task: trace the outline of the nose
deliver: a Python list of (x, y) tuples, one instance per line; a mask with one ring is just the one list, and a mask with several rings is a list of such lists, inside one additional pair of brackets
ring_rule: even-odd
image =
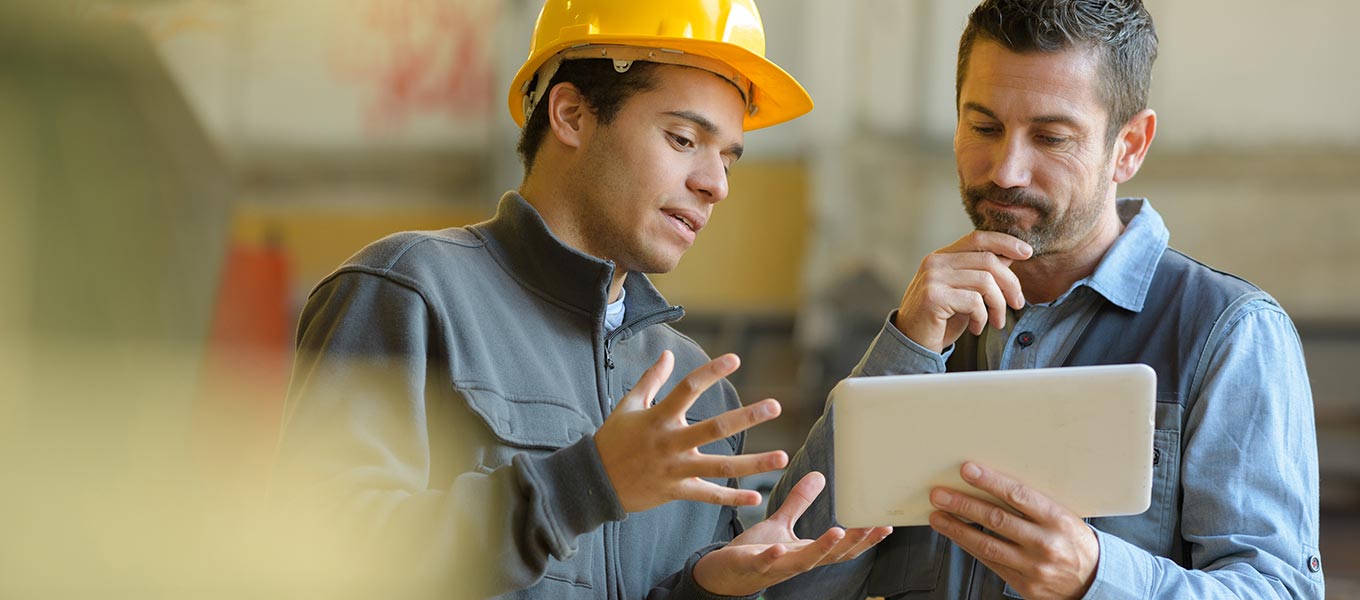
[(696, 162), (688, 178), (687, 184), (690, 190), (707, 202), (716, 203), (724, 199), (728, 193), (728, 180), (727, 169), (719, 153), (706, 154)]
[(998, 186), (1004, 189), (1030, 186), (1031, 180), (1031, 168), (1029, 150), (1018, 136), (1008, 136), (1003, 144), (999, 145), (994, 158), (991, 179)]

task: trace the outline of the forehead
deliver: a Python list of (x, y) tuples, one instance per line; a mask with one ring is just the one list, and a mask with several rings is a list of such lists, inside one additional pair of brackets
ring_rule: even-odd
[(990, 40), (979, 40), (972, 49), (965, 77), (960, 88), (960, 106), (969, 102), (981, 104), (1000, 114), (1022, 118), (1051, 113), (1093, 119), (1103, 119), (1104, 108), (1098, 93), (1098, 59), (1094, 50), (1075, 48), (1055, 53), (1037, 52), (1015, 53)]
[(731, 83), (716, 74), (701, 69), (674, 65), (658, 65), (654, 72), (654, 88), (636, 95), (628, 101), (626, 108), (654, 116), (668, 113), (691, 112), (699, 114), (717, 125), (722, 136), (740, 139), (742, 135), (745, 103), (738, 89)]

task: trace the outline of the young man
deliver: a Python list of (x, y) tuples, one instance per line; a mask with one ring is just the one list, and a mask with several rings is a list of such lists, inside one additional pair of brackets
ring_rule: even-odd
[[(1157, 40), (1151, 18), (1138, 0), (986, 0), (973, 11), (960, 43), (957, 82), (958, 123), (954, 143), (963, 203), (977, 230), (925, 258), (902, 301), (852, 375), (866, 376), (1125, 363), (1147, 363), (1158, 372), (1152, 508), (1137, 516), (1084, 520), (1021, 482), (978, 463), (961, 465), (961, 476), (973, 489), (935, 489), (930, 527), (903, 528), (859, 559), (815, 571), (769, 591), (769, 598), (1129, 598), (1322, 598), (1324, 589), (1318, 552), (1318, 478), (1311, 394), (1297, 333), (1287, 315), (1271, 297), (1241, 279), (1213, 270), (1167, 247), (1168, 231), (1148, 201), (1116, 199), (1116, 186), (1135, 176), (1155, 135), (1156, 115), (1145, 107)], [(770, 502), (776, 510), (795, 478), (816, 469), (833, 478), (831, 450), (832, 410), (814, 428)], [(811, 531), (834, 524), (832, 501), (819, 499), (795, 531)], [(1004, 500), (1008, 507), (981, 499), (979, 491)]]
[(341, 540), (381, 547), (384, 567), (431, 579), (459, 597), (574, 598), (666, 598), (753, 597), (769, 585), (816, 566), (854, 557), (889, 531), (829, 529), (806, 541), (792, 536), (792, 524), (825, 484), (819, 473), (800, 481), (789, 508), (743, 533), (732, 506), (757, 504), (758, 493), (734, 489), (736, 477), (784, 467), (783, 452), (741, 456), (744, 429), (778, 416), (780, 405), (771, 399), (743, 407), (725, 377), (738, 367), (735, 355), (709, 360), (698, 346), (669, 327), (684, 311), (665, 302), (642, 274), (672, 270), (727, 193), (727, 170), (742, 154), (742, 131), (789, 120), (810, 110), (811, 101), (796, 81), (763, 57), (764, 35), (755, 6), (748, 0), (642, 3), (614, 0), (549, 0), (538, 19), (532, 51), (510, 90), (511, 115), (524, 127), (520, 148), (527, 170), (521, 189), (503, 196), (494, 220), (470, 227), (391, 236), (363, 250), (316, 287), (303, 313), (279, 470), (281, 503), (321, 524), (334, 523), (350, 531)]

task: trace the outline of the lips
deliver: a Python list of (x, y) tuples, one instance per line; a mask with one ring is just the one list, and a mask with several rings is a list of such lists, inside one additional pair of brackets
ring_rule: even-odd
[(690, 231), (696, 233), (702, 229), (706, 223), (706, 217), (694, 211), (682, 209), (663, 209), (663, 211), (668, 217), (677, 221)]

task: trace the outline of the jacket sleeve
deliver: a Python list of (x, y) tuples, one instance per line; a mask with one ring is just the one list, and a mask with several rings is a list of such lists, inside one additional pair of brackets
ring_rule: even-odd
[[(577, 551), (576, 537), (625, 516), (590, 437), (551, 453), (517, 455), (509, 464), (494, 470), (479, 466), (476, 439), (486, 434), (455, 395), (442, 356), (446, 346), (437, 319), (415, 286), (379, 274), (348, 271), (323, 282), (308, 300), (299, 325), (298, 347), (271, 497), (272, 511), (285, 519), (302, 554), (330, 559), (334, 572), (306, 573), (315, 580), (342, 582), (346, 594), (368, 584), (390, 596), (395, 581), (423, 592), (430, 586), (455, 586), (459, 596), (487, 597), (531, 586), (542, 578), (550, 557), (565, 561)], [(441, 471), (461, 472), (450, 485), (431, 487), (432, 463), (437, 460)], [(453, 448), (432, 448), (431, 429), (439, 429), (437, 440), (454, 439)]]
[(1254, 300), (1222, 318), (1223, 332), (1205, 351), (1201, 392), (1192, 396), (1183, 442), (1182, 478), (1183, 492), (1180, 532), (1187, 545), (1190, 570), (1168, 559), (1155, 556), (1112, 535), (1096, 532), (1101, 549), (1096, 578), (1086, 597), (1091, 599), (1140, 598), (1323, 598), (1324, 590), (1318, 551), (1318, 481), (1316, 437), (1311, 394), (1300, 343), (1289, 317), (1270, 300)]

